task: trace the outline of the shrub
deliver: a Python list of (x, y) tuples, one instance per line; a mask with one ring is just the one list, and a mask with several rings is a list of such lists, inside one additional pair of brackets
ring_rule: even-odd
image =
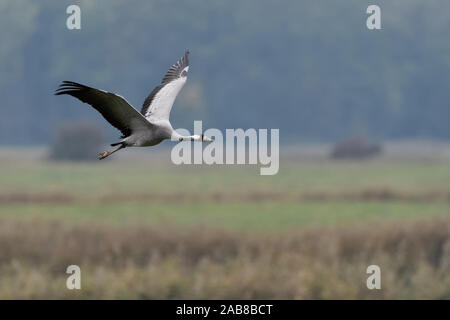
[(359, 159), (368, 158), (379, 154), (382, 150), (380, 145), (372, 143), (366, 140), (361, 138), (355, 139), (349, 139), (341, 142), (336, 145), (331, 154), (331, 158), (342, 159)]
[(57, 131), (56, 136), (50, 148), (50, 158), (54, 160), (87, 161), (85, 160), (96, 160), (104, 141), (103, 135), (101, 129), (96, 125), (89, 123), (78, 123), (74, 124), (70, 124), (60, 127)]

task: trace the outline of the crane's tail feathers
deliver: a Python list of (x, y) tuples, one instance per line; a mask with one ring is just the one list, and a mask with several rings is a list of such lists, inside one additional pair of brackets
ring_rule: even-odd
[(109, 146), (114, 146), (112, 147), (117, 146), (122, 144), (123, 146), (123, 142), (116, 142), (118, 143), (114, 143)]

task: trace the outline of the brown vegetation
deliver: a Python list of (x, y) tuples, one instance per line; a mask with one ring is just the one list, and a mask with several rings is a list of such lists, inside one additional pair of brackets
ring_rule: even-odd
[(450, 201), (450, 190), (435, 190), (431, 191), (427, 190), (420, 192), (402, 192), (387, 188), (372, 188), (359, 191), (313, 191), (299, 192), (287, 191), (283, 192), (279, 191), (243, 191), (238, 192), (228, 191), (183, 191), (163, 192), (156, 190), (151, 190), (144, 192), (140, 192), (126, 193), (122, 192), (90, 195), (82, 197), (67, 191), (49, 192), (30, 192), (26, 191), (10, 192), (0, 192), (0, 204), (27, 203), (84, 203), (88, 202), (101, 203), (152, 202), (156, 201), (164, 203), (202, 203), (206, 202), (210, 203), (239, 202), (256, 202), (267, 201), (271, 202), (326, 201), (371, 201), (375, 202), (394, 201), (419, 202)]
[(382, 150), (381, 146), (370, 142), (365, 139), (361, 138), (355, 138), (342, 141), (336, 145), (331, 154), (331, 158), (340, 159), (363, 159), (371, 157), (380, 154)]
[[(0, 225), (0, 298), (194, 298), (304, 299), (329, 298), (425, 298), (450, 299), (450, 220), (435, 220), (417, 223), (382, 224), (356, 227), (304, 229), (283, 234), (277, 233), (237, 233), (203, 227), (178, 229), (173, 227), (159, 228), (140, 226), (126, 227), (86, 224), (73, 225), (50, 222), (19, 222), (3, 221)], [(66, 267), (71, 264), (80, 265), (82, 272), (82, 290), (72, 291), (65, 288)], [(372, 264), (380, 265), (382, 274), (382, 290), (368, 290), (366, 286), (366, 267)]]
[(39, 192), (35, 193), (29, 192), (9, 192), (5, 193), (0, 193), (0, 204), (26, 203), (69, 203), (74, 202), (75, 198), (72, 194), (65, 192)]

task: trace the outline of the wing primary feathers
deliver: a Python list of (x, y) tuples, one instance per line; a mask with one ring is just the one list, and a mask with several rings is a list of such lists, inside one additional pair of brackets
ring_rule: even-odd
[(189, 66), (189, 49), (186, 49), (184, 56), (173, 65), (171, 67), (167, 72), (163, 78), (160, 85), (154, 88), (145, 100), (141, 109), (141, 114), (146, 115), (151, 104), (154, 98), (159, 91), (167, 84), (179, 78), (182, 72), (185, 68)]
[(71, 81), (63, 81), (59, 87), (55, 92), (55, 95), (63, 95), (65, 94), (73, 96), (81, 101), (90, 105), (99, 112), (111, 125), (120, 130), (124, 138), (130, 136), (134, 130), (137, 130), (141, 128), (147, 128), (152, 125), (123, 98), (112, 93), (90, 87)]
[(74, 93), (78, 91), (82, 91), (83, 89), (87, 89), (90, 87), (87, 87), (81, 84), (75, 82), (67, 81), (63, 81), (61, 85), (59, 87), (55, 92), (54, 94), (56, 95), (69, 94)]
[(189, 54), (189, 50), (187, 49), (186, 49), (184, 56), (173, 65), (172, 66), (165, 75), (161, 83), (161, 84), (165, 84), (170, 82), (180, 77), (182, 71), (188, 66), (189, 66), (189, 57), (188, 59)]

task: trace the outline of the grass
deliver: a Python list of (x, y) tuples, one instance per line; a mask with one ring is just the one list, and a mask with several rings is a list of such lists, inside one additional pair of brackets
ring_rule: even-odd
[(450, 217), (450, 203), (438, 203), (434, 204), (424, 203), (415, 204), (399, 202), (379, 202), (370, 203), (358, 202), (354, 203), (333, 201), (321, 203), (313, 202), (287, 203), (199, 203), (177, 203), (173, 204), (159, 203), (132, 203), (48, 204), (21, 204), (1, 205), (2, 217), (6, 219), (25, 221), (31, 219), (38, 220), (67, 221), (75, 223), (82, 222), (100, 222), (114, 224), (146, 223), (150, 225), (190, 226), (201, 225), (217, 228), (224, 228), (232, 230), (256, 231), (293, 229), (314, 226), (340, 226), (350, 223), (392, 222), (405, 220), (428, 219), (439, 217)]
[[(299, 161), (281, 161), (279, 174), (275, 176), (260, 176), (258, 166), (176, 166), (164, 163), (166, 159), (126, 159), (89, 163), (57, 163), (20, 158), (0, 157), (0, 298), (304, 298), (380, 299), (385, 298), (423, 298), (450, 299), (450, 284), (447, 272), (450, 262), (450, 165), (439, 161), (413, 161), (405, 162), (381, 160), (361, 162)], [(71, 263), (82, 267), (82, 291), (65, 290), (65, 268)], [(382, 291), (370, 291), (365, 286), (365, 269), (370, 263), (382, 266)]]
[(281, 163), (280, 173), (274, 176), (260, 176), (257, 166), (177, 166), (168, 164), (137, 162), (128, 163), (111, 161), (106, 163), (62, 164), (48, 162), (30, 163), (7, 163), (0, 166), (0, 191), (20, 190), (25, 191), (64, 191), (84, 195), (114, 191), (121, 192), (128, 192), (157, 189), (170, 192), (187, 190), (208, 191), (215, 190), (219, 191), (232, 189), (243, 191), (251, 189), (264, 190), (310, 192), (328, 192), (338, 190), (356, 191), (366, 189), (388, 188), (405, 192), (419, 192), (423, 190), (450, 190), (450, 169), (447, 163), (431, 163), (421, 162), (403, 163), (375, 161), (371, 162), (333, 162)]

